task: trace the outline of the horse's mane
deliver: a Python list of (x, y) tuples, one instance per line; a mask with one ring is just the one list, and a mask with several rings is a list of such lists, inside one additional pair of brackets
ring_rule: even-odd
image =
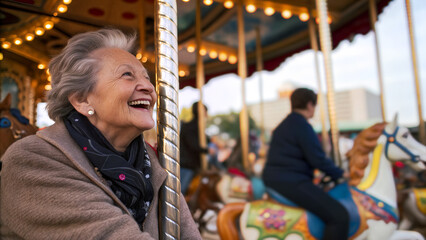
[(368, 164), (369, 160), (369, 153), (376, 147), (378, 138), (379, 138), (387, 123), (378, 123), (360, 132), (360, 133), (356, 138), (354, 142), (353, 148), (346, 154), (349, 160), (349, 164), (350, 178), (349, 185), (358, 185), (364, 175), (364, 171)]

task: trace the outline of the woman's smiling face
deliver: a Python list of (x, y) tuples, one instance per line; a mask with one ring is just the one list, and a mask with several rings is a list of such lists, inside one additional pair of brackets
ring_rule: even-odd
[[(152, 117), (154, 106), (157, 98), (155, 90), (149, 79), (148, 73), (136, 57), (126, 51), (116, 48), (104, 48), (96, 50), (91, 56), (99, 60), (99, 69), (94, 90), (88, 95), (87, 100), (89, 106), (94, 109), (95, 114), (88, 116), (90, 122), (98, 128), (110, 142), (113, 146), (122, 145), (127, 140), (131, 141), (143, 131), (150, 129), (154, 126), (154, 121)], [(120, 143), (114, 144), (115, 140)]]

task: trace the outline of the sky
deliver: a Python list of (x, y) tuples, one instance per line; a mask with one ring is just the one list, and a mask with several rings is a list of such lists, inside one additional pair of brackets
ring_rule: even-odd
[[(416, 126), (419, 120), (417, 106), (417, 101), (410, 45), (409, 33), (404, 0), (393, 0), (379, 16), (376, 26), (381, 62), (385, 100), (386, 120), (391, 121), (397, 112), (400, 123), (409, 126)], [(379, 95), (379, 84), (375, 51), (374, 36), (371, 32), (366, 35), (357, 35), (352, 42), (345, 40), (332, 52), (332, 71), (335, 91), (359, 88), (365, 88)], [(278, 90), (285, 82), (292, 82), (302, 87), (309, 87), (317, 91), (318, 87), (314, 63), (314, 51), (306, 50), (289, 58), (273, 71), (261, 71), (264, 101), (270, 101), (278, 98)], [(210, 80), (203, 88), (203, 101), (209, 110), (209, 115), (213, 115), (240, 111), (242, 106), (241, 87), (241, 80), (236, 74), (228, 74)], [(426, 27), (422, 24), (426, 24), (426, 0), (411, 0), (412, 14), (412, 20), (414, 27), (417, 63), (419, 71), (422, 100), (423, 119), (426, 120)], [(259, 74), (255, 73), (245, 80), (246, 104), (252, 104), (260, 102), (259, 82)], [(192, 103), (199, 100), (199, 90), (191, 87), (187, 87), (179, 91), (179, 109), (190, 107)], [(326, 89), (322, 60), (322, 55), (319, 55), (322, 90)]]

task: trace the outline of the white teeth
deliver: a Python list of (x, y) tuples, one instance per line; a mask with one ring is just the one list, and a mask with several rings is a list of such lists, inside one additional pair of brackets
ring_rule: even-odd
[(130, 106), (139, 105), (148, 105), (149, 107), (150, 103), (148, 100), (137, 100), (135, 101), (131, 101), (128, 103)]

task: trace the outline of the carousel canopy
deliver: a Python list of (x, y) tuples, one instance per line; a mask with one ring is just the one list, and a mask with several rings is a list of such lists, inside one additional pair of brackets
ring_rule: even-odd
[[(28, 66), (43, 68), (47, 65), (51, 57), (57, 54), (66, 44), (68, 39), (76, 34), (105, 27), (114, 27), (130, 33), (135, 32), (140, 36), (140, 51), (137, 56), (144, 64), (148, 70), (154, 71), (154, 15), (155, 9), (154, 0), (4, 0), (0, 2), (1, 33), (0, 38), (4, 60), (12, 59)], [(249, 76), (255, 71), (256, 57), (256, 28), (260, 31), (264, 69), (272, 70), (279, 66), (286, 58), (310, 47), (307, 19), (316, 17), (315, 0), (242, 0), (244, 7), (244, 22), (248, 69)], [(237, 71), (238, 24), (236, 10), (237, 0), (203, 0), (201, 7), (201, 32), (202, 43), (200, 52), (203, 56), (206, 81), (216, 76)], [(344, 39), (352, 39), (355, 34), (365, 34), (370, 31), (369, 0), (328, 0), (329, 19), (334, 48)], [(196, 0), (177, 0), (178, 16), (179, 70), (181, 88), (195, 85), (196, 40), (195, 17)], [(391, 0), (376, 0), (378, 14)]]

